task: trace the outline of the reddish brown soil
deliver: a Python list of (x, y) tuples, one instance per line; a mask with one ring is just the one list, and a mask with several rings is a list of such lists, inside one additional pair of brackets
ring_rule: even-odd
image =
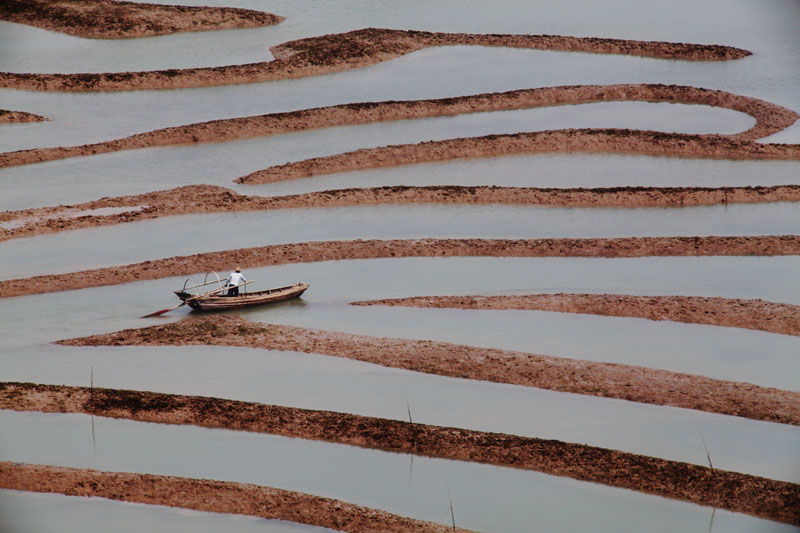
[(147, 474), (85, 470), (62, 467), (5, 462), (0, 462), (0, 488), (45, 493), (60, 493), (70, 496), (99, 497), (129, 502), (185, 508), (200, 511), (237, 514), (276, 519), (352, 532), (394, 531), (403, 532), (451, 532), (453, 527), (403, 517), (379, 510), (360, 506), (337, 500), (269, 487), (240, 483)]
[[(168, 190), (122, 197), (107, 197), (99, 200), (66, 206), (45, 207), (0, 213), (0, 241), (76, 229), (125, 223), (173, 215), (200, 213), (298, 208), (316, 208), (369, 205), (421, 203), (458, 204), (501, 204), (582, 207), (675, 207), (740, 203), (800, 201), (800, 185), (707, 188), (699, 187), (623, 187), (588, 189), (584, 188), (570, 189), (481, 186), (394, 186), (332, 190), (277, 197), (244, 196), (225, 188), (208, 185), (193, 185)], [(131, 207), (131, 211), (110, 215), (91, 214), (92, 209)], [(10, 223), (15, 227), (1, 227)]]
[[(743, 158), (800, 158), (800, 148), (795, 145), (769, 145), (746, 142), (778, 132), (793, 124), (800, 116), (795, 112), (765, 101), (725, 92), (684, 86), (649, 84), (551, 87), (428, 100), (372, 102), (349, 104), (256, 116), (219, 120), (160, 129), (110, 141), (69, 147), (40, 148), (0, 153), (0, 167), (17, 165), (124, 150), (185, 144), (214, 142), (287, 133), (310, 129), (491, 111), (526, 109), (536, 107), (606, 101), (651, 101), (709, 105), (736, 110), (753, 116), (757, 122), (753, 128), (735, 135), (693, 135), (617, 130), (570, 130), (493, 136), (416, 145), (412, 150), (420, 150), (420, 161), (469, 156), (470, 150), (475, 151), (473, 157), (537, 151), (595, 151), (700, 157)], [(463, 155), (442, 154), (437, 158), (430, 155), (431, 147), (441, 152), (440, 145)], [(275, 179), (257, 178), (257, 173), (238, 180), (244, 182), (261, 182)]]
[[(767, 479), (584, 445), (510, 435), (449, 428), (323, 411), (316, 411), (202, 397), (172, 395), (133, 391), (10, 383), (0, 383), (0, 407), (6, 409), (67, 413), (81, 413), (151, 422), (198, 425), (208, 427), (250, 431), (435, 457), (531, 470), (650, 493), (793, 523), (800, 519), (800, 501), (795, 484)], [(49, 485), (38, 481), (32, 486)], [(5, 477), (0, 469), (0, 481)]]
[(117, 73), (53, 74), (32, 74), (0, 73), (0, 87), (46, 91), (97, 91), (183, 88), (259, 82), (324, 74), (358, 68), (388, 60), (431, 46), (466, 45), (494, 46), (536, 49), (634, 55), (671, 59), (698, 60), (721, 60), (736, 59), (750, 55), (748, 51), (725, 46), (556, 36), (455, 34), (368, 28), (341, 34), (334, 34), (288, 42), (272, 48), (274, 61), (229, 66)]
[(639, 318), (742, 328), (800, 336), (800, 306), (766, 301), (694, 296), (636, 296), (616, 294), (571, 294), (559, 293), (500, 296), (429, 296), (356, 302), (352, 305), (374, 305), (495, 310), (533, 310)]
[(34, 114), (25, 112), (0, 109), (0, 123), (14, 123), (37, 122), (47, 121), (47, 118)]
[(395, 145), (364, 149), (325, 157), (313, 158), (272, 167), (236, 179), (240, 183), (268, 183), (333, 173), (468, 158), (490, 157), (506, 155), (552, 153), (620, 153), (689, 158), (694, 157), (729, 159), (787, 159), (800, 160), (800, 145), (776, 144), (764, 144), (751, 141), (739, 141), (723, 135), (693, 135), (631, 130), (556, 130), (421, 142), (416, 144)]
[(800, 393), (667, 371), (627, 365), (595, 362), (439, 342), (374, 337), (280, 325), (263, 325), (232, 316), (216, 316), (189, 319), (174, 323), (68, 340), (58, 342), (67, 346), (133, 345), (211, 345), (238, 346), (319, 354), (353, 359), (395, 368), (459, 378), (496, 382), (661, 405), (666, 405), (796, 425), (800, 425)]
[(4, 0), (0, 5), (0, 19), (29, 25), (82, 37), (107, 39), (143, 37), (190, 31), (199, 31), (256, 27), (277, 24), (283, 17), (253, 10), (225, 7), (196, 7), (107, 0)]
[(175, 276), (181, 276), (227, 269), (233, 264), (246, 269), (281, 264), (338, 260), (405, 257), (609, 257), (752, 255), (767, 256), (800, 254), (800, 235), (780, 236), (684, 237), (658, 237), (567, 239), (436, 239), (332, 241), (293, 243), (180, 256), (138, 263), (63, 274), (51, 274), (26, 278), (0, 281), (0, 298), (19, 296), (110, 285)]

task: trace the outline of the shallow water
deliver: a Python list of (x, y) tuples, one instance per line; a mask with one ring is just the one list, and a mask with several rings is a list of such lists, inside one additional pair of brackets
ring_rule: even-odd
[[(755, 119), (744, 113), (720, 107), (661, 102), (598, 102), (520, 110), (485, 112), (443, 117), (397, 121), (360, 126), (348, 126), (347, 130), (367, 128), (376, 138), (364, 142), (385, 144), (457, 137), (583, 127), (647, 129), (683, 133), (739, 133), (755, 126)], [(0, 146), (5, 151), (50, 146), (77, 145), (89, 142), (114, 139), (154, 129), (158, 126), (172, 126), (240, 115), (251, 116), (287, 109), (276, 108), (276, 103), (266, 95), (264, 104), (251, 104), (249, 100), (237, 99), (239, 110), (210, 98), (187, 98), (187, 102), (167, 103), (135, 93), (132, 97), (122, 98), (119, 93), (88, 95), (65, 93), (50, 93), (50, 109), (42, 109), (37, 113), (48, 118), (49, 122), (18, 124), (0, 129)], [(17, 93), (9, 93), (9, 101), (3, 105), (24, 108), (27, 104), (24, 97), (39, 93)], [(122, 106), (129, 108), (117, 121), (105, 121), (104, 117)], [(128, 115), (138, 123), (129, 125), (124, 118)], [(12, 96), (23, 96), (22, 101), (14, 102)], [(183, 113), (171, 119), (170, 114)], [(230, 114), (219, 115), (221, 109)], [(79, 115), (69, 116), (80, 111)]]
[[(633, 102), (602, 103), (475, 114), (333, 128), (223, 143), (129, 151), (2, 169), (0, 175), (14, 181), (23, 179), (27, 186), (12, 189), (0, 199), (0, 209), (14, 209), (96, 199), (98, 188), (128, 194), (197, 183), (210, 183), (231, 187), (235, 178), (266, 167), (314, 156), (323, 156), (369, 147), (462, 137), (579, 127), (619, 127), (697, 133), (736, 132), (748, 129), (755, 122), (751, 117), (731, 110), (693, 105)], [(49, 123), (22, 124), (0, 130), (0, 147), (7, 151), (47, 145), (73, 145), (81, 143), (83, 117), (77, 121), (66, 120), (53, 126)], [(104, 135), (97, 127), (92, 126), (87, 135), (91, 141), (118, 137), (129, 132), (112, 131)], [(115, 114), (120, 102), (107, 105), (86, 102), (94, 113)], [(58, 109), (74, 110), (74, 105), (58, 102)], [(119, 182), (107, 189), (110, 178)], [(117, 128), (119, 123), (113, 120), (110, 125)]]
[[(190, 33), (136, 40), (91, 40), (71, 38), (24, 26), (7, 24), (0, 62), (5, 70), (21, 72), (92, 71), (190, 67), (270, 60), (269, 46), (296, 38), (370, 27), (466, 32), (554, 34), (733, 45), (754, 51), (755, 56), (736, 62), (705, 63), (701, 68), (686, 68), (696, 76), (694, 85), (707, 86), (729, 83), (744, 89), (765, 91), (785, 101), (775, 101), (797, 108), (798, 96), (788, 89), (797, 82), (798, 56), (786, 52), (798, 49), (796, 26), (799, 6), (791, 0), (774, 1), (767, 7), (755, 0), (715, 1), (700, 4), (684, 0), (661, 6), (626, 0), (615, 0), (596, 5), (574, 0), (557, 4), (516, 0), (489, 3), (476, 1), (399, 4), (381, 2), (365, 4), (356, 0), (344, 2), (274, 2), (186, 0), (187, 5), (234, 5), (273, 12), (287, 18), (277, 26), (237, 31)], [(519, 78), (523, 72), (512, 70), (495, 79)], [(601, 59), (594, 59), (595, 72), (602, 72)], [(654, 70), (668, 68), (673, 62), (662, 61)]]
[[(740, 204), (677, 208), (568, 208), (486, 205), (388, 205), (332, 208), (292, 209), (177, 216), (109, 226), (76, 230), (0, 243), (0, 279), (12, 279), (23, 272), (28, 276), (61, 273), (197, 253), (294, 242), (355, 239), (462, 238), (603, 238), (652, 236), (779, 235), (800, 233), (800, 203), (766, 203), (762, 204)], [(51, 261), (54, 256), (60, 257), (57, 266)], [(104, 252), (99, 256), (92, 252), (99, 248)]]
[[(643, 3), (632, 0), (545, 2), (452, 0), (419, 2), (180, 0), (184, 3), (249, 6), (288, 17), (281, 25), (249, 30), (195, 33), (136, 40), (86, 40), (0, 22), (0, 70), (26, 72), (127, 70), (232, 64), (270, 59), (269, 46), (295, 38), (371, 26), (449, 31), (554, 34), (727, 44), (752, 50), (754, 55), (739, 61), (699, 62), (477, 47), (447, 47), (425, 50), (368, 68), (299, 80), (186, 90), (77, 94), (0, 90), (3, 107), (46, 115), (52, 122), (0, 126), (0, 151), (40, 146), (94, 142), (171, 125), (360, 101), (430, 98), (566, 84), (673, 83), (720, 89), (764, 99), (800, 111), (800, 35), (795, 28), (800, 6), (794, 0)], [(0, 301), (0, 379), (87, 385), (91, 370), (102, 385), (220, 396), (406, 419), (406, 397), (417, 421), (557, 438), (706, 464), (698, 422), (717, 467), (757, 472), (798, 481), (797, 428), (696, 412), (411, 373), (335, 358), (227, 348), (67, 348), (46, 344), (52, 340), (156, 323), (135, 317), (173, 304), (172, 293), (184, 280), (172, 279)], [(449, 339), (459, 342), (664, 365), (796, 388), (795, 338), (733, 329), (546, 313), (481, 313), (348, 307), (350, 300), (430, 294), (597, 292), (723, 296), (800, 303), (797, 256), (621, 259), (428, 259), (326, 263), (246, 271), (266, 287), (304, 279), (312, 286), (302, 300), (245, 314), (248, 318), (382, 335)], [(766, 185), (797, 183), (799, 162), (731, 161), (578, 154), (503, 157), (348, 173), (260, 186), (233, 186), (232, 179), (267, 166), (370, 146), (537, 128), (620, 124), (648, 128), (747, 128), (737, 115), (698, 107), (622, 103), (336, 128), (226, 143), (124, 152), (0, 170), (0, 210), (64, 204), (198, 183), (224, 185), (246, 194), (284, 194), (353, 186), (453, 184), (561, 187)], [(683, 210), (677, 218), (671, 210), (553, 210), (479, 207), (429, 210), (425, 207), (296, 211), (282, 225), (269, 214), (173, 218), (139, 225), (71, 233), (0, 246), (0, 264), (8, 277), (173, 255), (172, 250), (223, 246), (221, 237), (195, 238), (191, 228), (230, 227), (238, 220), (266, 232), (240, 244), (274, 242), (277, 227), (299, 239), (404, 234), (565, 235), (598, 232), (644, 234), (678, 231), (732, 233), (797, 232), (793, 206), (777, 205)], [(307, 463), (318, 471), (280, 472), (280, 479), (345, 499), (362, 497), (366, 505), (398, 505), (398, 513), (450, 523), (446, 486), (450, 483), (458, 524), (492, 530), (623, 530), (740, 531), (792, 529), (748, 517), (560, 479), (512, 471), (464, 464), (431, 467), (415, 458), (411, 491), (408, 457), (361, 450), (340, 463), (328, 456), (329, 445), (313, 444), (292, 471)], [(173, 453), (187, 443), (202, 446), (210, 433), (185, 441), (192, 428), (161, 428), (138, 433), (96, 418), (97, 456), (93, 457), (88, 419), (23, 414), (19, 425), (22, 451), (34, 451), (25, 438), (41, 444), (39, 459), (169, 471), (170, 467), (209, 476), (259, 475), (274, 455), (235, 442), (267, 442), (270, 438), (214, 440), (190, 458)], [(62, 434), (78, 444), (72, 451), (49, 449), (38, 438), (66, 420), (77, 421)], [(798, 125), (766, 139), (773, 142), (800, 142)], [(153, 447), (164, 454), (132, 460)], [(382, 468), (373, 480), (364, 474), (375, 465)], [(473, 218), (491, 219), (490, 227), (478, 227)]]
[(316, 409), (407, 421), (409, 408), (414, 422), (574, 442), (707, 466), (701, 433), (709, 448), (716, 468), (799, 482), (800, 470), (796, 466), (800, 444), (800, 431), (791, 426), (703, 412), (523, 387), (421, 374), (333, 357), (229, 347), (108, 347), (86, 348), (44, 346), (19, 349), (4, 357), (0, 372), (11, 380), (87, 387), (92, 376), (94, 386), (216, 397), (310, 409)]
[(470, 186), (493, 184), (504, 186), (569, 188), (588, 187), (646, 186), (653, 187), (681, 187), (765, 186), (795, 184), (800, 173), (800, 161), (745, 161), (673, 158), (611, 154), (541, 154), (468, 159), (347, 172), (262, 185), (234, 186), (244, 194), (267, 195), (288, 195), (335, 188), (388, 186), (393, 185), (415, 185), (420, 186), (448, 184)]
[(580, 154), (526, 155), (425, 164), (335, 174), (264, 185), (240, 185), (233, 183), (236, 178), (266, 167), (302, 159), (308, 151), (333, 144), (332, 154), (347, 150), (348, 138), (331, 130), (330, 134), (321, 132), (305, 132), (286, 144), (287, 136), (264, 139), (254, 139), (211, 145), (132, 151), (8, 168), (0, 171), (0, 176), (25, 186), (6, 188), (0, 196), (0, 209), (11, 210), (92, 201), (100, 197), (136, 194), (194, 184), (219, 185), (247, 195), (284, 195), (351, 187), (373, 187), (389, 185), (485, 185), (550, 187), (689, 186), (717, 187), (797, 184), (800, 173), (800, 161), (728, 161), (620, 155)]
[(80, 533), (88, 531), (113, 531), (117, 533), (137, 533), (143, 531), (157, 531), (161, 533), (211, 533), (219, 531), (228, 531), (236, 533), (264, 532), (269, 533), (321, 533), (334, 530), (276, 520), (267, 520), (249, 516), (202, 512), (184, 509), (117, 501), (100, 498), (91, 498), (5, 490), (0, 490), (0, 529), (5, 533)]
[[(326, 496), (333, 494), (343, 500), (447, 524), (451, 500), (459, 526), (488, 531), (502, 522), (504, 531), (527, 531), (532, 520), (558, 530), (575, 530), (590, 526), (594, 531), (615, 531), (666, 526), (665, 531), (692, 529), (708, 523), (711, 509), (657, 497), (520, 470), (398, 454), (318, 442), (247, 433), (182, 426), (167, 426), (76, 415), (50, 415), (1, 411), (3, 426), (12, 430), (3, 436), (2, 457), (28, 462), (55, 463), (62, 466), (143, 472), (254, 483)], [(746, 531), (756, 526), (788, 531), (789, 527), (726, 512), (730, 530)], [(574, 513), (576, 507), (590, 512)]]
[[(797, 271), (797, 257), (767, 258), (720, 257), (716, 258), (671, 258), (667, 260), (539, 259), (422, 259), (347, 261), (250, 269), (245, 274), (260, 286), (280, 286), (304, 279), (312, 286), (299, 302), (241, 312), (247, 319), (380, 336), (428, 339), (593, 360), (646, 366), (780, 388), (797, 389), (799, 337), (738, 329), (612, 317), (527, 311), (473, 311), (349, 306), (351, 300), (445, 294), (560, 292), (598, 292), (734, 296), (793, 302), (800, 296), (785, 290), (782, 272)], [(38, 339), (38, 343), (158, 323), (160, 319), (143, 321), (135, 318), (173, 304), (170, 291), (179, 288), (183, 280), (176, 278), (11, 299), (0, 302), (0, 312), (8, 315), (0, 329), (7, 344), (18, 348)], [(477, 287), (476, 280), (486, 277), (485, 272), (492, 272), (491, 279)], [(41, 323), (34, 317), (52, 315), (52, 319)], [(754, 272), (774, 274), (749, 278)], [(591, 273), (598, 270), (611, 272), (605, 275)], [(575, 279), (584, 279), (582, 286), (574, 284)], [(181, 308), (170, 316), (183, 316)], [(736, 286), (735, 292), (722, 287)]]

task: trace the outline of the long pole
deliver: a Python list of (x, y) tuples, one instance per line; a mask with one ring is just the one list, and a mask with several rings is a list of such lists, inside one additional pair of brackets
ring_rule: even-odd
[(142, 318), (152, 317), (161, 315), (185, 305), (190, 301), (199, 298), (207, 296), (229, 289), (236, 287), (240, 287), (249, 284), (254, 280), (250, 280), (234, 286), (229, 286), (223, 287), (198, 295), (193, 296), (186, 299), (179, 304), (173, 307), (157, 311), (141, 317)]

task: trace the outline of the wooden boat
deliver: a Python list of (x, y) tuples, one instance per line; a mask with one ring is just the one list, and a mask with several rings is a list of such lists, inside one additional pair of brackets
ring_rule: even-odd
[(184, 290), (174, 292), (186, 304), (196, 310), (207, 311), (234, 309), (283, 301), (301, 296), (310, 286), (306, 283), (295, 283), (294, 285), (247, 293), (241, 293), (237, 296), (192, 294)]

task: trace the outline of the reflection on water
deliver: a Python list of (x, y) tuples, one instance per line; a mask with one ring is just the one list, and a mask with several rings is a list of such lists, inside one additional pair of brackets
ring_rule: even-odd
[(88, 531), (113, 531), (117, 533), (138, 533), (142, 531), (157, 531), (161, 533), (212, 533), (220, 531), (229, 531), (233, 533), (320, 533), (333, 530), (276, 520), (267, 520), (250, 516), (212, 513), (161, 506), (116, 501), (100, 498), (71, 497), (58, 494), (31, 493), (0, 489), (0, 529), (5, 533), (35, 532), (40, 533), (82, 533)]
[[(689, 504), (532, 472), (416, 456), (409, 486), (409, 459), (407, 455), (265, 435), (181, 426), (167, 426), (99, 418), (101, 451), (95, 461), (88, 456), (85, 444), (88, 417), (81, 415), (50, 415), (1, 411), (0, 418), (8, 432), (3, 434), (3, 457), (26, 462), (53, 463), (63, 466), (143, 472), (254, 483), (321, 495), (336, 494), (340, 499), (444, 524), (449, 517), (448, 486), (460, 526), (480, 530), (527, 531), (534, 520), (552, 530), (618, 531), (624, 528), (673, 531), (676, 526), (686, 531), (708, 523), (707, 509)], [(741, 515), (724, 513), (733, 531), (747, 531), (762, 525), (788, 531), (787, 527)]]

